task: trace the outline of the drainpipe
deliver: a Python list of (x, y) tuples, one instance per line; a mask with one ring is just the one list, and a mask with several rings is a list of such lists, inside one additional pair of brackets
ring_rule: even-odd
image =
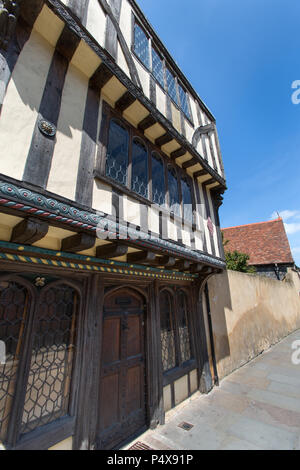
[(219, 386), (219, 381), (217, 369), (217, 365), (215, 351), (214, 343), (213, 330), (211, 314), (211, 311), (209, 297), (209, 293), (208, 284), (206, 283), (204, 291), (206, 300), (207, 310), (207, 314), (209, 333), (211, 348), (212, 360), (213, 364), (214, 376), (214, 385)]

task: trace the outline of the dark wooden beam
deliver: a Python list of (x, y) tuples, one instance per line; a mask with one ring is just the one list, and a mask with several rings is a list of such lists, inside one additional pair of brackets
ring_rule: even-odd
[(90, 83), (91, 86), (93, 86), (98, 89), (102, 89), (108, 82), (113, 76), (113, 74), (109, 69), (104, 63), (101, 63), (101, 64), (91, 78)]
[(203, 183), (205, 185), (209, 185), (216, 182), (217, 181), (213, 178), (212, 178), (208, 180)]
[(39, 219), (29, 218), (23, 220), (14, 227), (12, 233), (10, 241), (13, 243), (24, 244), (31, 244), (36, 242), (40, 240), (46, 236), (48, 232), (49, 226), (46, 222), (40, 221)]
[(127, 262), (130, 263), (140, 263), (150, 265), (154, 263), (155, 263), (156, 254), (152, 252), (148, 251), (143, 251), (141, 252), (131, 253), (127, 255)]
[(95, 237), (96, 236), (85, 233), (78, 233), (74, 235), (73, 235), (62, 240), (61, 247), (61, 251), (70, 252), (74, 253), (89, 249), (94, 247), (95, 241)]
[(186, 260), (181, 260), (177, 261), (174, 267), (180, 271), (185, 271), (189, 270), (190, 266), (191, 266), (191, 262)]
[(158, 266), (170, 267), (174, 267), (176, 263), (176, 259), (172, 257), (165, 255), (167, 256), (158, 257), (155, 259), (155, 263), (152, 263)]
[(131, 92), (128, 91), (116, 102), (115, 107), (121, 112), (123, 112), (136, 101), (136, 99)]
[(183, 163), (182, 168), (185, 169), (189, 168), (197, 164), (198, 162), (199, 164), (199, 159), (196, 157), (193, 158), (188, 161)]
[(179, 148), (179, 149), (175, 151), (170, 154), (171, 159), (174, 160), (186, 154), (187, 152), (188, 151), (184, 148), (183, 147)]
[(202, 272), (202, 271), (204, 267), (205, 266), (201, 263), (195, 263), (197, 264), (192, 264), (190, 268), (190, 272), (193, 273), (193, 274)]
[(173, 140), (173, 136), (168, 133), (165, 134), (155, 140), (155, 144), (159, 147), (161, 147), (166, 144), (172, 141)]
[(154, 125), (157, 121), (156, 120), (150, 113), (148, 116), (141, 121), (138, 125), (138, 129), (143, 132)]
[(96, 256), (99, 258), (106, 259), (115, 258), (126, 255), (128, 252), (128, 246), (117, 243), (113, 243), (111, 244), (97, 247), (96, 252)]
[(196, 178), (197, 178), (205, 175), (209, 173), (205, 170), (201, 170), (196, 172), (192, 175)]

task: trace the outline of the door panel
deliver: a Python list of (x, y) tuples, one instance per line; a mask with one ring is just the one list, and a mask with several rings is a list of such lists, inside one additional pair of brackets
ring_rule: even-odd
[(100, 393), (99, 436), (99, 447), (103, 449), (109, 449), (117, 446), (120, 442), (125, 440), (146, 425), (145, 382), (144, 316), (142, 299), (136, 297), (128, 290), (121, 290), (109, 296), (104, 305), (103, 337)]

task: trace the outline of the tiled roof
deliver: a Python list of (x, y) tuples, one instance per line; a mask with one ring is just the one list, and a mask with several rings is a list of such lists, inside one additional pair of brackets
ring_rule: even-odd
[(252, 265), (281, 263), (294, 263), (291, 251), (282, 218), (279, 218), (271, 221), (245, 225), (222, 229), (224, 237), (224, 241), (229, 240), (225, 247), (225, 251), (232, 251), (236, 250), (240, 252), (248, 254), (250, 257), (249, 264)]

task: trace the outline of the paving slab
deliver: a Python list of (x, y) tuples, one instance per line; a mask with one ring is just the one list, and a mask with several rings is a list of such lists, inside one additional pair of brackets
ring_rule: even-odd
[[(300, 450), (300, 366), (292, 363), (292, 344), (296, 339), (300, 339), (300, 330), (298, 330), (264, 353), (222, 380), (219, 387), (215, 387), (209, 395), (202, 395), (198, 392), (189, 399), (166, 414), (166, 424), (153, 430), (149, 430), (135, 440), (144, 443), (156, 450), (293, 450)], [(193, 426), (189, 432), (178, 426), (181, 422), (188, 422)], [(128, 449), (134, 442), (122, 449)]]

